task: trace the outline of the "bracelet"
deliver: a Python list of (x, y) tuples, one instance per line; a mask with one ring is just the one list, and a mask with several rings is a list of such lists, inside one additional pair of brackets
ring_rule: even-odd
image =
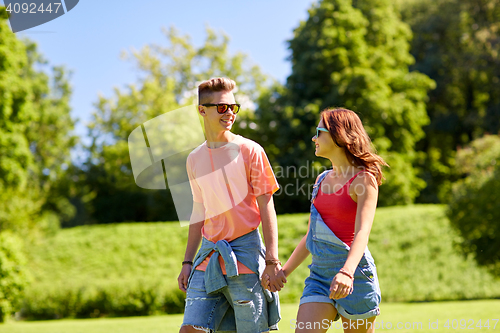
[(193, 263), (192, 261), (184, 261), (183, 260), (182, 265), (187, 264), (191, 265), (192, 267)]
[(266, 267), (267, 266), (271, 265), (275, 265), (279, 264), (281, 267), (282, 263), (279, 260), (275, 259), (267, 259), (269, 260), (265, 260)]
[(354, 277), (350, 274), (343, 268), (342, 267), (339, 271), (339, 273), (341, 273), (347, 276), (352, 280), (354, 280)]

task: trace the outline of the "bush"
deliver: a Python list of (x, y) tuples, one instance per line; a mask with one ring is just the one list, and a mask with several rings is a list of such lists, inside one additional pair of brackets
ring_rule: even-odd
[(107, 316), (116, 317), (153, 315), (164, 313), (181, 313), (184, 308), (184, 295), (176, 286), (160, 281), (149, 280), (137, 280), (113, 282), (105, 284), (91, 284), (84, 286), (69, 282), (68, 284), (60, 286), (46, 285), (40, 285), (31, 289), (28, 296), (24, 302), (21, 316), (27, 319), (44, 319), (77, 318), (90, 318)]
[(23, 296), (23, 292), (28, 282), (28, 276), (26, 270), (26, 260), (22, 250), (22, 240), (10, 232), (2, 232), (0, 235), (0, 322), (4, 322), (8, 316), (18, 309), (21, 300)]
[(494, 274), (500, 277), (500, 150), (500, 137), (491, 135), (472, 141), (470, 146), (459, 151), (456, 158), (456, 163), (464, 177), (452, 185), (452, 196), (448, 208), (448, 215), (453, 226), (460, 232), (462, 239), (457, 244), (463, 253), (473, 255), (479, 265), (485, 266)]
[(131, 223), (88, 226), (65, 229), (54, 235), (31, 245), (29, 253), (29, 260), (36, 282), (27, 289), (21, 313), (22, 317), (29, 319), (46, 319), (139, 316), (163, 313), (181, 313), (184, 308), (184, 295), (177, 287), (176, 278), (180, 271), (188, 229), (179, 227), (179, 223)]

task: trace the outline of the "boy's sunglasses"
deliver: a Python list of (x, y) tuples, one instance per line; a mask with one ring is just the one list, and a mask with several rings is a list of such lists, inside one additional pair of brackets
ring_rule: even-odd
[(223, 114), (230, 110), (235, 114), (237, 114), (240, 110), (240, 104), (228, 104), (221, 103), (217, 104), (202, 104), (200, 105), (208, 107), (215, 106), (217, 107), (217, 111), (219, 114)]
[(325, 132), (329, 132), (328, 129), (324, 128), (321, 128), (317, 127), (316, 130), (316, 137), (317, 139), (319, 137), (319, 133), (320, 131)]

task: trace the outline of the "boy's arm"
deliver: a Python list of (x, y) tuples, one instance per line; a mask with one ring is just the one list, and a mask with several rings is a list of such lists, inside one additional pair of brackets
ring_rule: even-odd
[[(277, 219), (274, 207), (273, 198), (271, 192), (257, 197), (257, 200), (261, 217), (263, 234), (266, 247), (266, 260), (278, 260), (278, 242)], [(270, 278), (270, 287), (271, 291), (280, 291), (286, 281), (283, 273), (280, 271), (281, 267), (278, 263), (275, 265), (267, 265), (263, 273), (263, 277), (267, 274)]]
[[(203, 203), (193, 202), (193, 210), (191, 215), (189, 229), (188, 238), (185, 255), (184, 257), (184, 261), (192, 261), (200, 244), (202, 237), (201, 230), (204, 224), (204, 208)], [(192, 269), (192, 266), (188, 264), (184, 264), (182, 267), (181, 272), (178, 278), (178, 285), (180, 290), (186, 293), (188, 279)]]

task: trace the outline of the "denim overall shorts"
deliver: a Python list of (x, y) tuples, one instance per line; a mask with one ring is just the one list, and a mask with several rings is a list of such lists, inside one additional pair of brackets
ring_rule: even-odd
[(353, 293), (344, 298), (334, 300), (329, 298), (330, 293), (329, 289), (333, 278), (345, 264), (350, 247), (337, 237), (325, 223), (315, 207), (313, 202), (318, 193), (319, 186), (328, 172), (324, 171), (320, 176), (314, 187), (311, 200), (310, 221), (310, 226), (306, 240), (306, 247), (312, 255), (312, 263), (308, 266), (310, 270), (310, 276), (306, 278), (304, 291), (299, 304), (314, 302), (331, 303), (337, 310), (338, 314), (335, 320), (340, 319), (339, 314), (346, 318), (353, 320), (369, 318), (380, 314), (379, 306), (381, 299), (381, 294), (378, 281), (375, 263), (367, 247), (354, 273)]

